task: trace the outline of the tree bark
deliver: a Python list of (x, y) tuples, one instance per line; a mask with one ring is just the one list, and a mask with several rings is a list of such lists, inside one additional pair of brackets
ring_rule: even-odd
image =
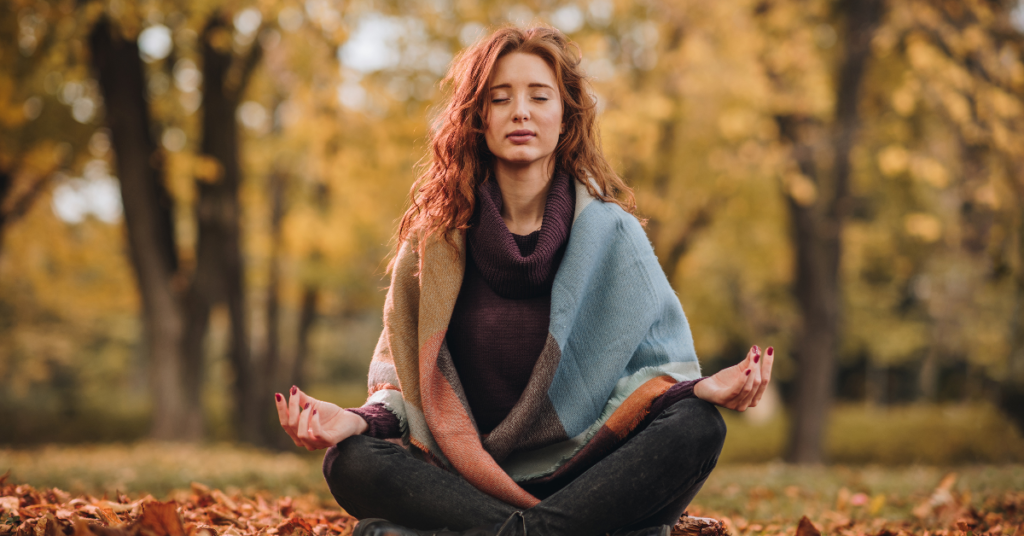
[(49, 173), (36, 179), (26, 192), (15, 198), (13, 194), (16, 171), (0, 170), (0, 254), (2, 254), (4, 233), (9, 225), (23, 216), (31, 207), (36, 198), (42, 193), (49, 182)]
[(794, 157), (803, 174), (817, 184), (817, 199), (789, 199), (794, 235), (796, 257), (795, 292), (803, 320), (802, 330), (796, 342), (795, 354), (798, 366), (793, 417), (786, 459), (795, 463), (819, 463), (823, 461), (823, 435), (834, 393), (835, 365), (840, 317), (841, 296), (839, 278), (842, 227), (849, 209), (850, 154), (859, 123), (858, 106), (865, 67), (870, 54), (870, 42), (884, 9), (883, 0), (847, 1), (840, 4), (846, 22), (843, 56), (837, 81), (835, 116), (826, 136), (835, 154), (830, 173), (817, 171), (823, 148), (810, 137), (815, 122), (799, 117), (784, 117), (779, 120), (781, 135), (793, 145)]
[(260, 57), (259, 47), (257, 43), (241, 63), (236, 62), (229, 45), (230, 26), (219, 12), (210, 18), (201, 36), (203, 61), (204, 99), (200, 153), (216, 162), (218, 172), (212, 177), (203, 177), (197, 180), (198, 197), (196, 212), (198, 231), (196, 267), (193, 283), (194, 290), (189, 299), (190, 319), (187, 339), (194, 359), (199, 359), (203, 339), (207, 330), (210, 309), (216, 303), (226, 303), (230, 317), (231, 341), (229, 360), (235, 375), (233, 390), (236, 429), (240, 440), (254, 444), (265, 444), (260, 421), (258, 375), (249, 349), (246, 325), (243, 265), (240, 242), (240, 205), (238, 195), (241, 178), (239, 158), (239, 136), (236, 114), (246, 83)]
[[(1014, 307), (1010, 320), (1010, 354), (1008, 358), (1007, 375), (1000, 388), (999, 406), (1011, 419), (1020, 431), (1024, 434), (1024, 217), (1018, 213), (1016, 236), (1017, 266), (1014, 278), (1015, 300)], [(1015, 190), (1018, 212), (1024, 205), (1024, 164), (1015, 161), (1008, 166), (1012, 173), (1011, 184)]]
[[(261, 398), (269, 402), (272, 393), (286, 393), (291, 379), (282, 366), (279, 324), (280, 320), (280, 307), (279, 290), (281, 277), (280, 256), (284, 210), (284, 188), (286, 181), (286, 174), (280, 169), (275, 169), (269, 175), (268, 193), (271, 204), (269, 272), (266, 307), (266, 329), (267, 335), (265, 355), (263, 361), (261, 385)], [(274, 439), (273, 443), (283, 446), (286, 436), (282, 434), (277, 424), (276, 407), (268, 403), (264, 406), (266, 414), (262, 420), (265, 428), (262, 434), (269, 439)]]
[(13, 176), (8, 170), (0, 169), (0, 255), (2, 255), (4, 233), (7, 221), (7, 212), (4, 208), (6, 204), (7, 198), (13, 186)]
[(308, 345), (309, 334), (316, 319), (316, 312), (319, 292), (317, 287), (310, 285), (304, 289), (298, 330), (297, 350), (293, 362), (291, 376), (294, 384), (305, 383), (305, 366), (308, 355)]
[(198, 440), (202, 428), (194, 419), (201, 409), (198, 399), (187, 396), (185, 383), (187, 364), (181, 355), (184, 318), (176, 277), (178, 261), (174, 240), (172, 201), (163, 183), (163, 162), (151, 132), (151, 121), (145, 97), (145, 81), (137, 43), (125, 39), (105, 16), (97, 22), (90, 35), (92, 61), (103, 97), (115, 155), (116, 170), (120, 183), (130, 256), (142, 300), (142, 312), (148, 350), (153, 403), (152, 438), (164, 440)]

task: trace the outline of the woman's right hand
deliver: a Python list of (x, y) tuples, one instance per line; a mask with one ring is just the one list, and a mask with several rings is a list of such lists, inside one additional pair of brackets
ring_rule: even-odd
[(351, 436), (362, 434), (368, 427), (366, 421), (360, 416), (331, 403), (318, 400), (309, 396), (293, 385), (287, 401), (279, 392), (275, 394), (276, 405), (281, 425), (296, 445), (311, 451), (330, 447)]
[(693, 393), (696, 397), (723, 407), (741, 412), (750, 407), (756, 407), (771, 379), (771, 372), (774, 359), (774, 349), (769, 346), (763, 360), (759, 346), (752, 346), (745, 359), (733, 366), (724, 369), (712, 376), (699, 381), (694, 387)]

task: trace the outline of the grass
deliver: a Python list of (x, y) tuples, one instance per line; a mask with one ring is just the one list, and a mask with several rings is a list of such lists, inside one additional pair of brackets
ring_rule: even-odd
[(321, 454), (276, 453), (224, 444), (202, 446), (151, 442), (79, 446), (50, 445), (38, 448), (0, 450), (0, 472), (10, 469), (10, 481), (29, 484), (39, 489), (54, 487), (76, 494), (107, 495), (115, 498), (118, 491), (130, 494), (150, 494), (158, 498), (166, 497), (175, 490), (188, 489), (191, 482), (199, 482), (217, 489), (237, 489), (246, 493), (265, 490), (278, 495), (301, 495), (313, 493), (326, 499), (330, 497), (320, 469)]
[(954, 490), (973, 506), (980, 507), (989, 497), (997, 497), (1014, 490), (1024, 490), (1024, 464), (992, 465), (974, 465), (954, 467), (926, 466), (889, 467), (883, 466), (832, 466), (800, 467), (777, 463), (752, 465), (724, 465), (715, 470), (694, 502), (695, 506), (721, 515), (742, 517), (752, 522), (769, 523), (799, 519), (803, 514), (815, 520), (827, 512), (845, 509), (840, 497), (863, 493), (874, 500), (879, 509), (873, 512), (868, 504), (861, 508), (848, 507), (850, 517), (872, 517), (893, 520), (913, 520), (912, 509), (930, 496), (943, 477), (951, 472), (958, 474)]

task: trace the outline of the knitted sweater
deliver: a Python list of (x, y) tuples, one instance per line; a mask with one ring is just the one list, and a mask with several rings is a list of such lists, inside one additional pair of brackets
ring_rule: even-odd
[(479, 489), (511, 504), (527, 508), (539, 501), (523, 487), (570, 476), (607, 454), (657, 414), (668, 403), (663, 395), (677, 382), (696, 379), (700, 373), (686, 318), (638, 221), (615, 204), (597, 201), (582, 184), (575, 180), (576, 198), (570, 237), (552, 285), (548, 336), (521, 396), (505, 418), (488, 434), (482, 434), (473, 419), (464, 389), (445, 341), (466, 266), (465, 233), (455, 235), (456, 248), (432, 237), (421, 249), (417, 236), (406, 241), (399, 251), (385, 307), (384, 328), (370, 367), (368, 405), (380, 404), (398, 418), (403, 440), (423, 459), (457, 472)]

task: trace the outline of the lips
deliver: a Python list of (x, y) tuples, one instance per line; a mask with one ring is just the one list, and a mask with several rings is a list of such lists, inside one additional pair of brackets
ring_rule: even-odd
[(537, 136), (533, 131), (522, 129), (516, 130), (508, 134), (506, 138), (515, 144), (523, 144), (527, 143), (531, 140)]

